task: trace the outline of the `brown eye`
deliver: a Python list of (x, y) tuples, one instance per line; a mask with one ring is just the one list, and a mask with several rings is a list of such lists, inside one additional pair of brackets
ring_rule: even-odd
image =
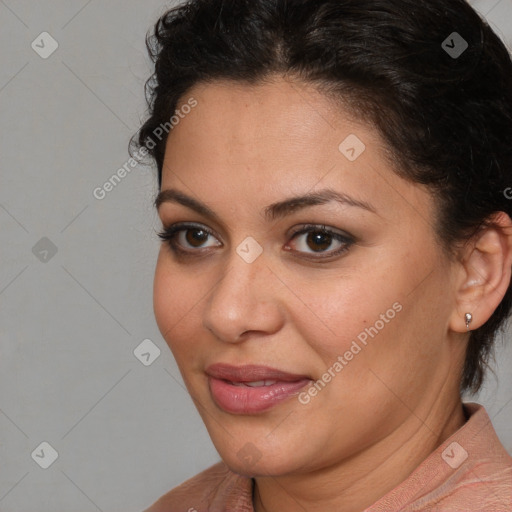
[(310, 232), (307, 237), (306, 242), (309, 248), (315, 252), (321, 252), (327, 250), (331, 245), (333, 241), (333, 237), (328, 233), (319, 231), (315, 232)]
[(285, 250), (290, 251), (311, 259), (314, 256), (316, 260), (331, 258), (341, 255), (348, 250), (355, 240), (350, 235), (339, 232), (322, 225), (306, 225), (292, 235), (291, 240), (285, 245)]
[(190, 246), (195, 247), (201, 247), (208, 239), (209, 233), (202, 229), (189, 229), (184, 233), (186, 233), (185, 237), (186, 241)]
[(199, 253), (203, 250), (222, 246), (222, 244), (216, 236), (208, 229), (199, 225), (175, 224), (164, 229), (158, 236), (173, 250), (191, 253)]

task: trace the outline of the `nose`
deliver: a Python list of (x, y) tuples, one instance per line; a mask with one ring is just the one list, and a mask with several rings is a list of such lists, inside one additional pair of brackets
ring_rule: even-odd
[(249, 333), (256, 333), (260, 335), (276, 333), (282, 326), (284, 321), (282, 303), (278, 298), (279, 288), (279, 282), (267, 266), (263, 256), (251, 263), (245, 262), (238, 254), (234, 253), (222, 276), (206, 300), (203, 315), (203, 326), (210, 331), (219, 339), (225, 342), (236, 343), (247, 339)]

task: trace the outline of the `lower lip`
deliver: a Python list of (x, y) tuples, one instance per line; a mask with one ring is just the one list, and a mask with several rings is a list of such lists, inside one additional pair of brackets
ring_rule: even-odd
[(253, 387), (243, 386), (236, 386), (227, 381), (211, 377), (209, 377), (209, 387), (215, 403), (222, 409), (227, 412), (235, 414), (253, 414), (265, 411), (275, 406), (282, 401), (292, 396), (297, 395), (302, 388), (312, 381), (309, 379), (303, 379), (299, 381), (291, 382), (280, 381), (270, 386)]

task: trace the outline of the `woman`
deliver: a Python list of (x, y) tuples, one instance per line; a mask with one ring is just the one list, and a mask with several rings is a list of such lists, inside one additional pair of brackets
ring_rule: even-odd
[(463, 0), (193, 0), (163, 15), (148, 42), (157, 70), (148, 84), (150, 116), (138, 135), (138, 148), (156, 159), (160, 191), (155, 203), (164, 228), (154, 283), (155, 316), (222, 461), (163, 496), (147, 511), (399, 511), (439, 510), (512, 511), (512, 459), (500, 443), (482, 405), (461, 402), (464, 391), (478, 391), (495, 337), (511, 308), (512, 206), (507, 191), (512, 184), (512, 65), (509, 54), (497, 36)]

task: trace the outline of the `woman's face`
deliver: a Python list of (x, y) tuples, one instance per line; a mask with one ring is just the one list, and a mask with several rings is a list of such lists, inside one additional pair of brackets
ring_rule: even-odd
[(158, 208), (164, 229), (178, 228), (161, 247), (154, 281), (154, 306), (157, 323), (175, 357), (187, 387), (221, 456), (233, 470), (250, 475), (277, 475), (323, 468), (394, 439), (376, 454), (384, 460), (393, 447), (426, 426), (420, 418), (427, 418), (443, 396), (456, 393), (461, 354), (454, 346), (449, 325), (454, 308), (453, 269), (434, 237), (434, 202), (425, 190), (397, 176), (385, 155), (383, 141), (372, 126), (356, 121), (309, 85), (280, 80), (255, 86), (221, 82), (193, 87), (185, 99), (194, 98), (198, 104), (171, 130), (166, 149), (161, 191), (167, 191)]

